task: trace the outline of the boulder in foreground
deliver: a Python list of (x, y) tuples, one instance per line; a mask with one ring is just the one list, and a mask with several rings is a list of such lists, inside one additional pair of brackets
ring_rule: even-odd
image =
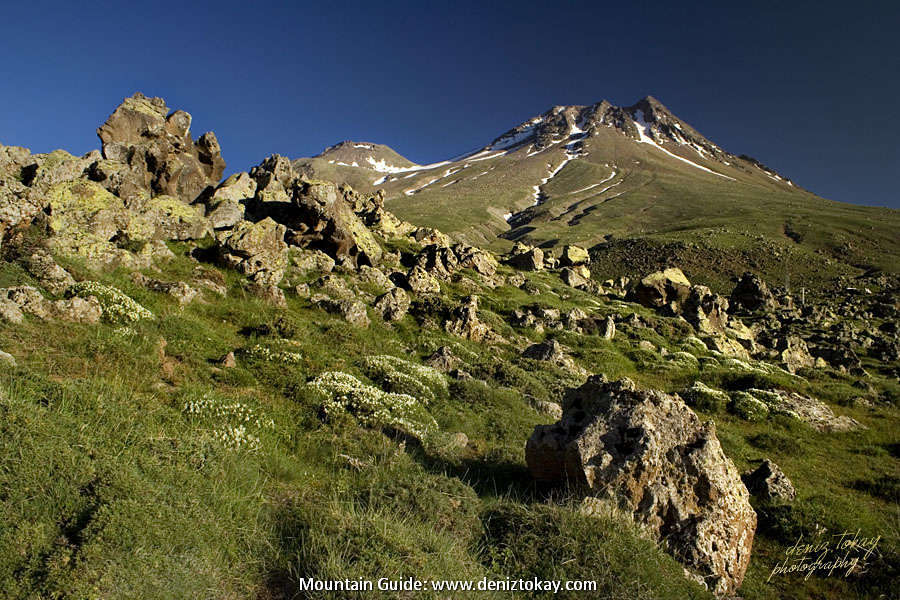
[(592, 376), (583, 386), (569, 390), (564, 400), (563, 415), (558, 424), (537, 426), (526, 445), (526, 461), (535, 478), (546, 481), (569, 481), (587, 490), (587, 496), (613, 499), (667, 546), (668, 550), (717, 595), (732, 594), (741, 584), (748, 564), (756, 525), (756, 515), (749, 503), (749, 494), (731, 460), (726, 457), (717, 438), (713, 422), (702, 423), (678, 396), (655, 391), (638, 391), (629, 379), (611, 382), (602, 376)]

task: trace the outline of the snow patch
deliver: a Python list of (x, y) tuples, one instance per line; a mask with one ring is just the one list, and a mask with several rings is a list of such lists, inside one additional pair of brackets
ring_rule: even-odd
[(730, 180), (735, 181), (734, 178), (718, 173), (714, 171), (675, 154), (659, 145), (655, 140), (648, 132), (651, 132), (649, 124), (644, 119), (644, 115), (642, 110), (638, 109), (635, 112), (633, 119), (639, 134), (638, 142), (650, 145), (657, 148), (671, 157), (690, 165), (696, 168), (714, 175)]

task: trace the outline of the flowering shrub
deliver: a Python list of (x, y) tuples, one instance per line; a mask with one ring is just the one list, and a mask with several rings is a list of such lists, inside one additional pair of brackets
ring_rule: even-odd
[(386, 355), (366, 357), (362, 363), (363, 373), (387, 391), (414, 396), (426, 404), (447, 393), (448, 385), (443, 375), (435, 369), (407, 361), (398, 357)]
[(274, 429), (274, 421), (260, 415), (252, 408), (244, 404), (219, 397), (209, 391), (197, 397), (192, 397), (184, 402), (182, 409), (183, 413), (211, 425), (210, 437), (227, 449), (257, 451), (260, 446), (259, 437), (251, 432), (266, 429)]
[(248, 357), (269, 362), (280, 362), (286, 364), (298, 364), (302, 359), (302, 355), (298, 353), (278, 350), (274, 350), (261, 344), (257, 344), (252, 347), (244, 351)]
[(322, 407), (326, 417), (331, 418), (346, 414), (353, 416), (361, 425), (369, 427), (390, 426), (421, 439), (437, 429), (437, 424), (419, 401), (414, 397), (406, 394), (386, 392), (360, 381), (352, 375), (341, 372), (325, 372), (307, 385), (323, 397)]
[(767, 405), (750, 394), (745, 392), (738, 391), (731, 394), (732, 401), (728, 407), (729, 411), (741, 418), (750, 421), (761, 421), (767, 418), (770, 411)]
[(70, 286), (66, 292), (69, 297), (77, 296), (84, 297), (95, 296), (100, 303), (102, 310), (102, 317), (108, 322), (121, 324), (134, 323), (142, 320), (155, 318), (153, 314), (117, 288), (92, 281), (83, 281)]

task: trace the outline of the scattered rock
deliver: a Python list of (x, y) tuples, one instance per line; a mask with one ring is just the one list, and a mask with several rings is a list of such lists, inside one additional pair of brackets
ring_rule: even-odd
[(690, 294), (683, 304), (682, 315), (690, 323), (702, 334), (724, 334), (729, 323), (728, 312), (727, 314), (729, 304), (726, 298), (717, 294), (713, 294), (707, 286), (697, 285), (691, 288)]
[(564, 246), (559, 260), (561, 266), (568, 267), (579, 265), (586, 265), (590, 263), (590, 257), (586, 249), (573, 245)]
[(31, 256), (24, 261), (24, 265), (27, 271), (39, 281), (44, 288), (52, 294), (61, 295), (67, 288), (75, 283), (74, 278), (64, 269), (57, 264), (48, 251), (42, 249), (38, 249), (33, 252)]
[(230, 351), (219, 360), (218, 363), (221, 367), (226, 368), (236, 368), (237, 364), (235, 355), (233, 351)]
[(464, 298), (461, 305), (454, 309), (450, 319), (445, 323), (444, 327), (447, 332), (473, 341), (481, 341), (488, 337), (491, 332), (490, 328), (479, 320), (477, 315), (478, 307), (478, 297), (473, 295)]
[(410, 300), (407, 292), (399, 288), (393, 288), (388, 292), (380, 296), (376, 299), (374, 307), (375, 311), (379, 313), (385, 321), (397, 321), (403, 318), (407, 313), (410, 307)]
[(188, 304), (196, 298), (199, 293), (198, 290), (183, 282), (167, 282), (147, 277), (138, 272), (134, 272), (131, 277), (132, 280), (135, 284), (155, 292), (167, 294), (171, 296), (177, 300), (181, 306)]
[(417, 294), (436, 294), (440, 292), (440, 284), (436, 278), (431, 275), (423, 268), (417, 265), (411, 268), (406, 276), (406, 282), (410, 290)]
[(636, 287), (633, 294), (637, 302), (646, 307), (657, 308), (672, 305), (680, 306), (690, 295), (691, 284), (679, 268), (668, 268), (663, 271), (655, 272), (643, 278)]
[(766, 284), (757, 276), (750, 272), (745, 272), (741, 277), (731, 294), (730, 301), (733, 310), (742, 310), (752, 312), (759, 310), (769, 310), (776, 307), (777, 303), (773, 295)]
[(614, 338), (616, 331), (616, 326), (615, 321), (612, 315), (609, 315), (602, 323), (598, 331), (600, 335), (603, 339), (610, 340)]
[(795, 499), (796, 493), (792, 483), (776, 464), (767, 459), (755, 470), (746, 472), (742, 475), (742, 479), (751, 494), (767, 501), (776, 500), (782, 500), (791, 501)]
[(716, 436), (713, 421), (702, 424), (697, 417), (678, 397), (655, 391), (640, 391), (627, 379), (611, 383), (601, 376), (592, 376), (583, 386), (569, 390), (564, 399), (562, 419), (557, 424), (536, 427), (526, 446), (526, 459), (530, 470), (537, 479), (548, 481), (568, 480), (582, 486), (590, 496), (612, 498), (666, 545), (669, 552), (702, 578), (716, 595), (731, 595), (741, 584), (748, 564), (756, 525), (756, 515), (749, 503), (749, 496), (734, 465), (725, 455)]
[(0, 363), (8, 367), (16, 367), (17, 363), (14, 357), (10, 354), (4, 351), (0, 351)]
[(510, 265), (521, 270), (530, 271), (538, 271), (544, 269), (544, 252), (539, 248), (532, 248), (528, 249), (523, 249), (519, 252), (511, 255), (506, 262)]
[(462, 361), (454, 355), (451, 349), (447, 346), (441, 346), (430, 356), (425, 361), (426, 365), (442, 372), (448, 373), (458, 367)]
[(318, 302), (319, 306), (332, 313), (340, 314), (347, 322), (356, 327), (363, 328), (368, 328), (371, 323), (366, 310), (366, 306), (363, 302), (356, 300), (339, 300), (323, 299)]
[(551, 339), (540, 343), (532, 345), (525, 349), (522, 354), (523, 358), (528, 358), (534, 360), (554, 362), (559, 362), (565, 357), (559, 343), (555, 340)]

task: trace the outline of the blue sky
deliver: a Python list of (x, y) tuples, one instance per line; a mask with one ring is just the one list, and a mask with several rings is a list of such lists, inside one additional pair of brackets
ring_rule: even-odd
[(867, 3), (791, 2), (769, 3), (430, 2), (256, 3), (222, 1), (192, 4), (32, 2), (4, 5), (0, 47), (4, 57), (0, 90), (0, 144), (26, 146), (37, 152), (61, 148), (80, 154), (100, 146), (94, 131), (122, 99), (136, 91), (165, 98), (170, 106), (193, 113), (195, 135), (214, 129), (222, 145), (229, 172), (248, 169), (270, 153), (307, 157), (343, 139), (384, 143), (418, 163), (439, 160), (483, 144), (518, 123), (557, 104), (588, 104), (604, 99), (624, 106), (649, 93), (726, 150), (752, 155), (816, 193), (836, 200), (900, 208), (897, 178), (900, 168), (900, 123), (895, 106), (900, 89), (900, 4), (893, 2)]

